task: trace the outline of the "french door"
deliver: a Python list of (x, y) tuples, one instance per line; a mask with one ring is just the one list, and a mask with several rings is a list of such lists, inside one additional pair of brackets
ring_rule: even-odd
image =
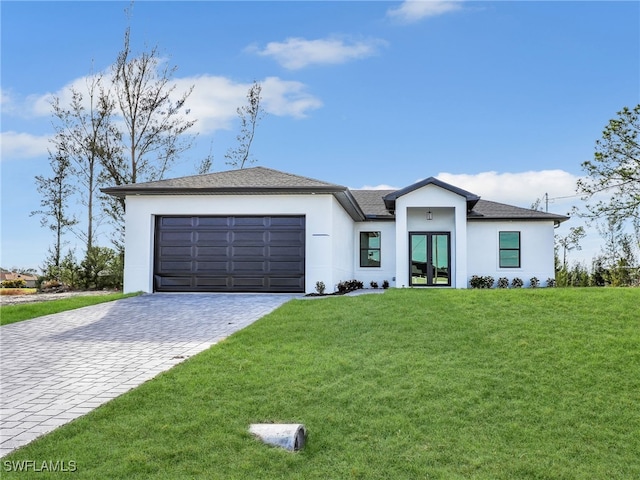
[(409, 232), (410, 252), (410, 286), (451, 286), (450, 252), (450, 232)]

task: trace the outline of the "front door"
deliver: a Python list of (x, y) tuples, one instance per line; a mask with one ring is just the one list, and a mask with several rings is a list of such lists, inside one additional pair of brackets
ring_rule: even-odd
[(446, 232), (412, 232), (409, 234), (410, 240), (410, 286), (451, 286), (450, 258), (450, 233)]

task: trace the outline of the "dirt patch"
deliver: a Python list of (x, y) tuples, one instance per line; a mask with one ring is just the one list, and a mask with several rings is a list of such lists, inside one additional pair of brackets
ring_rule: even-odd
[(0, 296), (0, 305), (8, 305), (43, 302), (78, 296), (104, 295), (110, 293), (115, 293), (108, 291), (76, 291), (74, 292), (48, 293), (38, 293), (27, 295), (6, 295)]

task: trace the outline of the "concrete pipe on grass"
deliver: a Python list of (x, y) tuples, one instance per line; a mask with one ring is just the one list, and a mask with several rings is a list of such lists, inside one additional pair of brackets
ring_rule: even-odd
[(250, 424), (249, 432), (261, 439), (265, 443), (283, 448), (290, 451), (297, 451), (303, 448), (306, 441), (307, 432), (303, 424)]

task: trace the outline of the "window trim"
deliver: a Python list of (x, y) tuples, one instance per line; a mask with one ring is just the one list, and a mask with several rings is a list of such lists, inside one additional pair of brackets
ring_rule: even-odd
[[(381, 231), (359, 231), (359, 268), (381, 268), (382, 263), (381, 246)], [(379, 256), (380, 260), (378, 265), (363, 265), (363, 251), (377, 251)], [(362, 238), (363, 240), (362, 234), (374, 234), (378, 237), (379, 241), (379, 247), (371, 247), (368, 245), (363, 248)]]
[[(514, 269), (521, 268), (522, 263), (521, 252), (522, 247), (521, 240), (521, 231), (513, 231), (510, 230), (506, 231), (498, 231), (498, 262), (499, 268), (503, 269)], [(500, 236), (504, 233), (518, 234), (518, 248), (501, 248), (501, 240)], [(506, 251), (513, 252), (513, 251), (517, 252), (517, 265), (503, 265), (502, 262), (502, 255), (501, 255), (503, 251), (508, 252)]]

